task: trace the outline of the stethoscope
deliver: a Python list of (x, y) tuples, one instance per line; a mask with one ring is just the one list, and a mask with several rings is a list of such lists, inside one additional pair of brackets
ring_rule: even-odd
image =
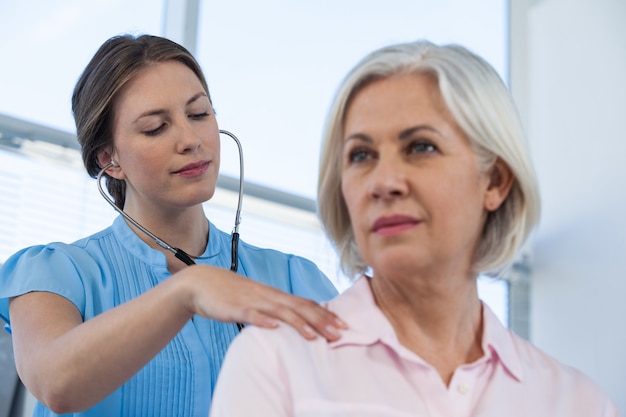
[[(189, 266), (196, 263), (191, 256), (181, 249), (172, 246), (155, 235), (130, 216), (117, 206), (110, 196), (105, 192), (101, 184), (101, 179), (106, 171), (111, 168), (119, 166), (116, 161), (112, 161), (101, 169), (97, 176), (97, 186), (100, 193), (105, 200), (121, 215), (129, 222), (149, 237), (162, 248), (172, 253), (180, 260)], [(238, 255), (239, 227), (241, 220), (241, 212), (243, 193), (243, 182), (244, 176), (243, 153), (241, 143), (235, 135), (228, 131), (224, 130), (219, 130), (219, 134), (225, 134), (232, 138), (236, 143), (238, 148), (240, 173), (239, 180), (239, 186), (238, 201), (235, 219), (235, 224), (232, 232), (231, 243), (231, 265), (230, 270), (236, 273), (238, 266)], [(240, 323), (236, 324), (240, 331), (244, 326)]]

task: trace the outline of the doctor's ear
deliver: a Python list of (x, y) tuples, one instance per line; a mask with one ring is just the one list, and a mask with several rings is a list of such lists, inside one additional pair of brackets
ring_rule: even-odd
[(123, 172), (118, 162), (113, 159), (111, 154), (108, 150), (103, 150), (97, 153), (97, 158), (98, 164), (101, 168), (110, 167), (105, 171), (110, 177), (122, 180), (124, 177)]

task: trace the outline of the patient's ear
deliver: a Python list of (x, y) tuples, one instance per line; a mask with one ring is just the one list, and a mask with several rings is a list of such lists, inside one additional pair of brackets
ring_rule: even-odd
[(498, 158), (492, 167), (489, 172), (489, 184), (485, 192), (484, 206), (486, 210), (491, 211), (497, 210), (507, 197), (514, 182), (514, 176), (511, 170), (507, 164), (499, 158)]

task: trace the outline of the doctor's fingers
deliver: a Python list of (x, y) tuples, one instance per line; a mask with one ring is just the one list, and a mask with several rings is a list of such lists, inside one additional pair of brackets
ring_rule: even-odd
[[(269, 328), (276, 327), (279, 320), (295, 328), (304, 338), (311, 340), (319, 335), (331, 341), (338, 339), (340, 335), (338, 330), (348, 328), (336, 315), (314, 301), (298, 296), (289, 294), (270, 286), (243, 277), (237, 276), (223, 282), (219, 289), (221, 295), (218, 302), (226, 311), (230, 311), (230, 315), (224, 317), (224, 312), (220, 313), (222, 321), (235, 321)], [(213, 309), (217, 306), (213, 304)]]
[(268, 318), (279, 320), (293, 327), (304, 337), (309, 340), (315, 339), (318, 335), (323, 337), (330, 341), (338, 340), (341, 336), (340, 331), (347, 329), (347, 325), (338, 317), (332, 312), (313, 301), (301, 297), (288, 294), (275, 290), (280, 294), (273, 294), (271, 298), (267, 300), (267, 304), (261, 308), (249, 312), (249, 323), (265, 327), (274, 327), (272, 326), (265, 326), (261, 323), (257, 322)]
[(281, 291), (275, 288), (244, 277), (224, 269), (202, 265), (195, 265), (177, 273), (186, 289), (188, 307), (190, 312), (208, 318), (225, 322), (249, 323), (262, 327), (276, 327), (279, 321), (285, 322), (295, 328), (307, 339), (315, 338), (317, 334), (329, 340), (336, 340), (340, 329), (346, 329), (345, 324), (333, 313), (313, 301)]

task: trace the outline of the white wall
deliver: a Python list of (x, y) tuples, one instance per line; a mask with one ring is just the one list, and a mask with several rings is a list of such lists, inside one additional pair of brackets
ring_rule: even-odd
[(521, 112), (526, 120), (533, 155), (539, 175), (544, 207), (541, 225), (532, 243), (531, 340), (538, 346), (567, 364), (577, 367), (597, 381), (614, 399), (622, 414), (626, 414), (626, 235), (626, 0), (512, 0), (513, 24), (512, 46), (521, 46), (514, 52), (511, 82), (522, 106)]

